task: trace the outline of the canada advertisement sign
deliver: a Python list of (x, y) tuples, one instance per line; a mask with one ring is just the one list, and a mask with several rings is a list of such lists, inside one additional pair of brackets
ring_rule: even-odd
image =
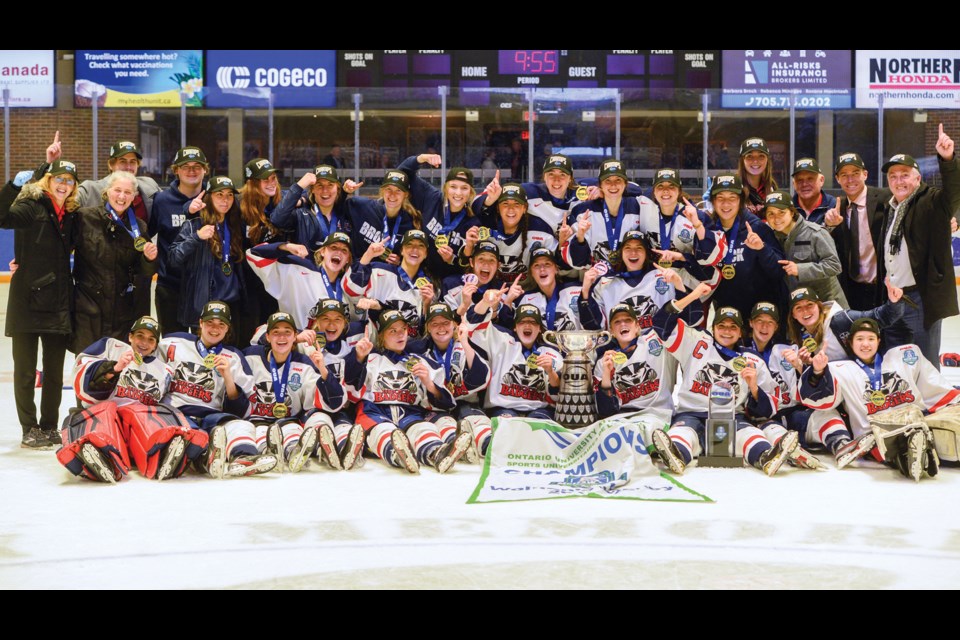
[(960, 109), (960, 50), (857, 50), (856, 55), (857, 108), (877, 108), (882, 94), (884, 108), (933, 109)]

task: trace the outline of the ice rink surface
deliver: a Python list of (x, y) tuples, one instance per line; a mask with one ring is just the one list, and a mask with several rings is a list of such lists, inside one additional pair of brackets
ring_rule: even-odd
[[(573, 499), (466, 505), (480, 475), (480, 466), (463, 464), (444, 477), (427, 468), (415, 477), (370, 459), (362, 469), (340, 474), (313, 463), (303, 472), (218, 481), (194, 475), (162, 483), (146, 480), (135, 473), (114, 487), (76, 479), (57, 463), (53, 451), (22, 450), (13, 396), (10, 340), (0, 339), (0, 412), (7, 417), (0, 425), (0, 588), (541, 588), (562, 589), (635, 588), (960, 588), (960, 468), (943, 468), (939, 477), (916, 484), (881, 466), (836, 470), (826, 456), (829, 471), (817, 473), (786, 468), (772, 479), (753, 469), (689, 469), (681, 482), (713, 499), (715, 503), (662, 503), (625, 500)], [(960, 320), (952, 318), (944, 326), (943, 351), (960, 351)], [(0, 311), (5, 312), (7, 285), (0, 285)], [(65, 390), (62, 415), (74, 400)]]

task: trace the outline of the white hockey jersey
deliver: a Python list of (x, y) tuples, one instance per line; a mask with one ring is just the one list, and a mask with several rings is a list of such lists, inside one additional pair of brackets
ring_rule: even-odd
[(240, 392), (240, 398), (231, 401), (227, 396), (223, 378), (215, 369), (209, 368), (204, 364), (204, 357), (198, 349), (199, 337), (186, 333), (173, 333), (166, 336), (160, 341), (158, 352), (172, 371), (172, 380), (163, 402), (179, 409), (188, 416), (195, 418), (218, 412), (230, 413), (239, 417), (246, 413), (247, 400), (252, 393), (253, 385), (252, 374), (242, 353), (234, 347), (219, 345), (212, 350), (228, 358), (234, 382)]
[[(455, 407), (455, 399), (445, 383), (443, 367), (428, 357), (421, 354), (406, 352), (399, 354), (389, 351), (374, 351), (370, 353), (359, 375), (363, 382), (358, 392), (360, 403), (356, 420), (367, 429), (381, 422), (392, 422), (402, 427), (409, 426), (411, 420), (422, 419), (429, 410), (449, 411)], [(407, 362), (417, 358), (430, 369), (430, 378), (437, 388), (437, 395), (429, 394), (421, 381), (407, 369)]]
[[(779, 410), (781, 412), (799, 407), (798, 393), (799, 375), (797, 371), (783, 355), (785, 351), (790, 350), (798, 351), (797, 345), (785, 344), (776, 344), (769, 347), (769, 357), (764, 359), (769, 371), (778, 388)], [(759, 352), (754, 345), (749, 345), (754, 351)]]
[(268, 257), (275, 253), (266, 249), (255, 247), (246, 251), (247, 262), (254, 272), (263, 282), (266, 292), (278, 300), (279, 308), (293, 315), (299, 327), (307, 326), (309, 313), (320, 298), (334, 298), (348, 303), (352, 320), (357, 318), (357, 311), (342, 289), (347, 277), (346, 273), (339, 279), (329, 280), (325, 272), (321, 273), (322, 268), (312, 263), (288, 254), (282, 260), (276, 257)]
[(465, 403), (475, 405), (479, 403), (479, 392), (486, 388), (489, 381), (489, 356), (477, 342), (477, 338), (470, 338), (471, 345), (475, 352), (473, 367), (467, 367), (467, 360), (462, 343), (458, 339), (451, 342), (452, 347), (449, 351), (449, 373), (447, 372), (448, 364), (448, 354), (439, 350), (428, 337), (424, 341), (424, 353), (440, 366), (443, 370), (445, 383), (458, 404)]
[[(593, 262), (604, 261), (611, 263), (611, 244), (607, 229), (604, 211), (606, 206), (603, 198), (576, 205), (571, 212), (568, 221), (575, 235), (564, 246), (561, 252), (562, 259), (570, 266), (580, 269), (587, 269)], [(644, 210), (652, 209), (655, 215), (658, 210), (658, 205), (643, 195), (635, 198), (627, 197), (622, 198), (622, 212), (610, 212), (611, 229), (616, 236), (618, 245), (628, 231), (637, 229), (640, 219), (651, 215)], [(576, 235), (579, 229), (579, 218), (581, 214), (590, 215), (591, 227), (585, 232), (584, 245), (579, 244)]]
[[(498, 246), (500, 264), (497, 276), (503, 281), (512, 282), (516, 276), (529, 270), (531, 250), (535, 247), (543, 247), (555, 251), (558, 245), (557, 237), (541, 220), (534, 218), (529, 219), (530, 229), (524, 234), (518, 233), (507, 236), (492, 228), (490, 240)], [(525, 246), (522, 240), (525, 234), (526, 239)]]
[(77, 398), (84, 408), (101, 401), (112, 400), (118, 405), (137, 403), (148, 405), (158, 405), (165, 394), (172, 379), (172, 370), (156, 355), (142, 358), (140, 363), (133, 359), (120, 373), (114, 375), (109, 381), (104, 380), (102, 368), (108, 364), (110, 371), (121, 356), (133, 348), (126, 343), (112, 338), (102, 338), (77, 356), (73, 371), (74, 390)]
[(601, 416), (607, 416), (619, 412), (645, 409), (654, 411), (666, 421), (670, 419), (674, 407), (672, 395), (676, 380), (677, 361), (669, 356), (662, 341), (651, 331), (639, 337), (633, 350), (627, 354), (627, 361), (617, 365), (613, 378), (612, 394), (608, 395), (599, 387), (603, 369), (603, 354), (609, 350), (620, 350), (615, 347), (605, 347), (597, 352), (597, 361), (594, 372), (598, 410)]
[(749, 407), (751, 415), (758, 417), (771, 417), (779, 411), (779, 389), (762, 358), (750, 351), (740, 353), (749, 365), (757, 369), (758, 401), (753, 401), (748, 386), (733, 366), (733, 358), (724, 357), (718, 350), (712, 334), (689, 327), (683, 320), (677, 320), (675, 327), (664, 340), (667, 349), (678, 361), (683, 374), (677, 397), (677, 412), (707, 412), (711, 387), (718, 382), (725, 382), (732, 388), (736, 410), (739, 414)]
[(490, 378), (485, 395), (484, 408), (509, 408), (527, 412), (544, 408), (555, 403), (558, 389), (550, 389), (547, 375), (541, 367), (531, 368), (526, 361), (532, 355), (547, 354), (552, 358), (555, 371), (559, 373), (563, 363), (561, 354), (549, 346), (539, 346), (528, 353), (513, 333), (490, 322), (490, 312), (481, 318), (471, 309), (465, 319), (472, 339), (486, 352), (491, 354)]
[(815, 410), (830, 409), (843, 404), (848, 414), (851, 431), (857, 437), (870, 430), (870, 419), (882, 417), (885, 412), (912, 404), (922, 410), (934, 412), (945, 406), (960, 403), (960, 394), (924, 356), (917, 345), (909, 344), (895, 347), (880, 356), (879, 389), (875, 389), (868, 375), (855, 360), (829, 362), (822, 378), (815, 387), (808, 382), (814, 369), (808, 368), (801, 377), (800, 398), (804, 405)]
[[(288, 359), (289, 363), (283, 401), (287, 408), (280, 417), (289, 417), (302, 420), (305, 413), (315, 408), (331, 413), (340, 410), (347, 400), (341, 381), (331, 373), (324, 382), (309, 358), (298, 352), (293, 352)], [(286, 363), (278, 366), (278, 384), (274, 384), (271, 368), (268, 359), (269, 350), (261, 346), (252, 346), (243, 351), (253, 378), (253, 390), (249, 397), (248, 419), (258, 422), (273, 422), (278, 419), (274, 411), (278, 401), (278, 391), (282, 386)]]
[[(422, 277), (427, 277), (422, 270), (411, 280), (400, 267), (380, 262), (374, 262), (365, 266), (356, 261), (343, 281), (345, 292), (353, 304), (362, 297), (372, 298), (380, 302), (384, 309), (395, 309), (401, 313), (408, 325), (410, 335), (419, 335), (422, 324), (423, 301), (419, 288), (413, 285)], [(434, 282), (436, 293), (439, 297), (439, 290)]]
[[(652, 328), (652, 318), (661, 307), (675, 298), (675, 287), (657, 275), (657, 269), (651, 269), (639, 277), (616, 275), (603, 277), (596, 281), (589, 294), (599, 308), (599, 318), (595, 308), (589, 315), (594, 322), (586, 326), (599, 329), (607, 328), (609, 320), (608, 315), (610, 310), (618, 304), (629, 304), (636, 311), (641, 333), (645, 332)], [(582, 314), (585, 323), (589, 314)], [(595, 324), (599, 320), (599, 325)]]
[(545, 294), (538, 289), (526, 292), (514, 303), (514, 308), (518, 308), (524, 304), (531, 304), (537, 307), (540, 311), (547, 329), (556, 331), (573, 330), (579, 330), (583, 328), (580, 317), (579, 299), (581, 292), (581, 286), (579, 282), (557, 283), (555, 290), (557, 297), (555, 308), (552, 314), (548, 314), (548, 300)]

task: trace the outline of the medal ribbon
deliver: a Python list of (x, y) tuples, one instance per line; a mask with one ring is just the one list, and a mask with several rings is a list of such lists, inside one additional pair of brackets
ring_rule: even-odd
[(324, 267), (320, 265), (319, 272), (329, 295), (337, 300), (342, 302), (343, 300), (342, 274), (336, 278), (334, 285), (331, 285), (331, 283)]
[(199, 338), (196, 342), (196, 347), (198, 352), (202, 358), (205, 358), (211, 353), (215, 355), (219, 355), (223, 349), (223, 345), (222, 343), (215, 346), (208, 350), (203, 343)]
[[(382, 240), (384, 240), (385, 245), (388, 249), (392, 250), (397, 241), (398, 233), (402, 215), (403, 214), (399, 212), (394, 223), (392, 233), (388, 234), (389, 217), (385, 214), (384, 216)], [(387, 238), (390, 238), (389, 242), (385, 242)]]
[(332, 233), (337, 231), (339, 227), (339, 220), (335, 210), (331, 210), (331, 216), (329, 221), (327, 221), (326, 217), (321, 211), (318, 205), (314, 203), (313, 210), (321, 230), (321, 237), (327, 237)]
[(714, 344), (715, 349), (727, 360), (729, 360), (740, 356), (740, 352), (736, 350), (725, 347), (721, 345), (715, 341)]
[[(412, 280), (410, 277), (402, 267), (398, 267), (397, 270), (399, 275), (402, 282), (408, 285), (410, 289), (417, 289), (417, 286), (415, 284), (415, 280)], [(422, 277), (425, 277), (423, 273), (422, 269), (419, 269), (416, 275), (416, 279), (418, 280)]]
[(450, 219), (450, 210), (448, 202), (444, 207), (443, 215), (444, 223), (438, 235), (448, 235), (457, 228), (467, 215), (467, 206), (463, 207), (452, 221)]
[(858, 358), (855, 359), (858, 365), (864, 372), (867, 376), (873, 389), (876, 391), (880, 391), (882, 386), (882, 376), (881, 372), (882, 362), (882, 357), (878, 352), (875, 357), (874, 364), (872, 368)]
[(452, 357), (456, 340), (451, 339), (445, 354), (441, 357), (440, 352), (438, 347), (434, 346), (433, 352), (436, 359), (442, 363), (445, 373), (445, 377), (449, 382), (452, 368)]
[(231, 239), (229, 227), (225, 221), (215, 226), (222, 241), (222, 264), (227, 265), (230, 260), (230, 239)]
[(767, 346), (766, 350), (760, 350), (755, 340), (751, 340), (752, 344), (754, 350), (760, 354), (766, 364), (769, 366), (769, 359), (772, 354), (772, 342)]
[(559, 298), (559, 286), (555, 284), (553, 293), (547, 300), (545, 317), (547, 329), (551, 330), (555, 330), (555, 323), (556, 309)]
[(622, 199), (618, 211), (617, 219), (615, 224), (611, 222), (610, 215), (605, 200), (603, 204), (603, 213), (606, 229), (608, 245), (611, 253), (617, 251), (620, 241), (621, 230), (624, 217), (624, 205)]
[(129, 229), (125, 226), (109, 203), (106, 203), (106, 210), (113, 221), (121, 228), (129, 234), (134, 241), (142, 235), (137, 224), (133, 207), (129, 207), (127, 210), (127, 214), (130, 225)]
[(291, 366), (292, 354), (288, 356), (287, 360), (283, 365), (282, 377), (278, 372), (278, 368), (272, 350), (269, 355), (268, 360), (270, 366), (272, 381), (272, 386), (276, 400), (276, 404), (284, 404), (288, 379)]
[(725, 264), (732, 264), (735, 251), (734, 250), (738, 235), (740, 223), (740, 218), (739, 214), (736, 218), (729, 234), (724, 232), (727, 237), (728, 242), (727, 251), (722, 262)]
[(660, 249), (665, 251), (670, 249), (671, 243), (672, 228), (676, 220), (676, 217), (680, 210), (679, 205), (670, 219), (669, 227), (667, 224), (666, 216), (661, 212), (659, 216), (660, 244)]

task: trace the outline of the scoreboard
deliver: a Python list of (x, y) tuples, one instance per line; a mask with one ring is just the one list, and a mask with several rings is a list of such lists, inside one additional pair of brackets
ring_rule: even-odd
[(543, 88), (706, 89), (719, 87), (720, 77), (720, 56), (717, 50), (381, 50), (350, 51), (338, 50), (338, 79), (341, 87), (411, 89), (436, 87), (444, 85), (457, 89), (545, 87)]

